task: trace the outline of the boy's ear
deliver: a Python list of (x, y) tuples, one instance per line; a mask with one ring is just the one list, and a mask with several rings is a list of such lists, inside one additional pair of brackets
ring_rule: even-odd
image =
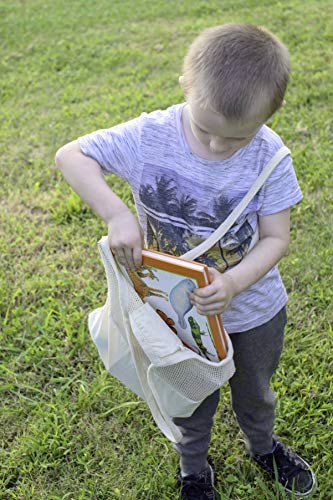
[(184, 76), (182, 75), (180, 75), (178, 81), (179, 79), (179, 83), (182, 88), (183, 86)]
[(285, 107), (286, 103), (286, 100), (283, 100), (281, 104), (281, 108)]

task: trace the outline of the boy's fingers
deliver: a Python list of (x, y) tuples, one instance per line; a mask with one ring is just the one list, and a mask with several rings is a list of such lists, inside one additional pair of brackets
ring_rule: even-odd
[(136, 269), (135, 268), (133, 256), (133, 250), (129, 248), (126, 248), (124, 252), (125, 253), (126, 263), (126, 268), (132, 270)]
[(115, 255), (117, 259), (120, 264), (127, 268), (129, 267), (128, 264), (126, 255), (124, 250), (122, 249), (120, 249), (116, 251), (118, 252), (113, 252)]
[(217, 299), (217, 298), (214, 293), (213, 295), (206, 297), (199, 297), (195, 295), (193, 299), (191, 299), (194, 304), (195, 302), (195, 305), (206, 305), (214, 303), (216, 303)]
[(113, 252), (116, 257), (118, 262), (126, 268), (131, 270), (135, 268), (134, 263), (132, 249), (125, 248), (121, 248), (116, 251), (117, 252), (113, 251)]
[(135, 269), (141, 267), (142, 263), (142, 249), (140, 248), (134, 248), (133, 253), (133, 258)]
[(134, 270), (142, 266), (142, 250), (140, 249), (122, 248), (116, 251), (112, 249), (112, 252), (115, 256), (120, 264), (124, 266), (127, 269)]
[(218, 289), (214, 283), (211, 284), (206, 286), (202, 288), (195, 289), (193, 292), (195, 296), (196, 297), (201, 298), (199, 297), (206, 298), (214, 295), (217, 293)]
[(208, 315), (220, 314), (224, 309), (226, 304), (220, 302), (218, 303), (213, 303), (206, 306), (198, 306), (196, 309), (199, 314)]

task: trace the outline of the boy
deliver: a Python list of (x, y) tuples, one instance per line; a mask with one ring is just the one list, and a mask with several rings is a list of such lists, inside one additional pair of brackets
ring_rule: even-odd
[[(239, 24), (228, 24), (205, 30), (192, 44), (184, 61), (183, 76), (179, 79), (187, 101), (164, 110), (142, 115), (126, 123), (82, 137), (60, 149), (56, 157), (56, 164), (73, 188), (107, 223), (110, 247), (119, 261), (129, 269), (135, 269), (141, 265), (141, 250), (143, 245), (179, 256), (208, 237), (231, 212), (251, 186), (267, 162), (282, 145), (281, 139), (263, 123), (282, 106), (289, 75), (290, 62), (287, 49), (275, 36), (261, 27)], [(315, 489), (315, 476), (305, 461), (289, 450), (273, 436), (275, 412), (275, 398), (269, 384), (280, 358), (286, 317), (285, 307), (287, 296), (276, 265), (286, 252), (289, 244), (289, 208), (302, 198), (290, 157), (286, 157), (278, 166), (229, 232), (206, 254), (199, 259), (210, 266), (212, 283), (203, 289), (194, 291), (189, 298), (201, 314), (223, 314), (223, 321), (233, 343), (236, 372), (230, 381), (233, 411), (246, 438), (251, 458), (274, 478), (276, 468), (278, 479), (288, 492), (301, 496), (308, 496)], [(180, 456), (180, 473), (178, 479), (183, 499), (214, 499), (213, 472), (207, 460), (210, 432), (219, 397), (218, 391), (207, 398), (191, 417), (174, 419), (183, 432), (182, 442), (175, 446)], [(124, 203), (111, 190), (101, 176), (113, 172), (130, 183), (135, 200), (140, 224)]]

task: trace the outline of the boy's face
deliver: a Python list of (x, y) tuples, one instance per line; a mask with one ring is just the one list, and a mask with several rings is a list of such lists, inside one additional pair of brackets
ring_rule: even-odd
[(194, 137), (207, 151), (216, 155), (221, 155), (221, 158), (226, 158), (245, 146), (251, 141), (265, 121), (266, 118), (258, 116), (254, 118), (249, 118), (242, 121), (234, 121), (227, 119), (222, 115), (211, 110), (200, 107), (194, 98), (189, 97), (187, 101), (188, 105), (188, 117), (191, 130)]

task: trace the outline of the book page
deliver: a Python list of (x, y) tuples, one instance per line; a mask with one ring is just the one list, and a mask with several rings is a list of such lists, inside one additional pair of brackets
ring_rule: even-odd
[(215, 348), (211, 330), (206, 317), (198, 314), (195, 308), (191, 303), (188, 295), (195, 288), (199, 288), (196, 279), (187, 277), (168, 271), (161, 270), (150, 266), (144, 266), (134, 272), (130, 272), (129, 274), (136, 290), (144, 302), (148, 302), (166, 323), (174, 334), (178, 335), (186, 347), (191, 349), (198, 354), (211, 361), (218, 362), (219, 358)]

